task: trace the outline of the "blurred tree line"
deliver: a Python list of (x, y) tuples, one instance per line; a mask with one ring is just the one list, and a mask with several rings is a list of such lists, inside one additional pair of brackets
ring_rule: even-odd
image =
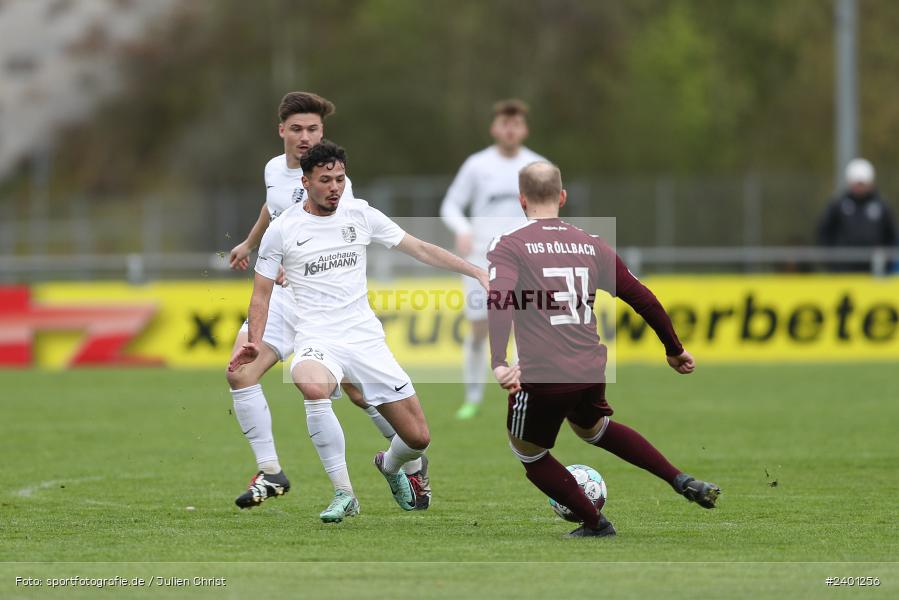
[[(219, 0), (188, 4), (145, 42), (120, 56), (128, 77), (122, 93), (98, 110), (94, 119), (63, 132), (54, 166), (54, 189), (77, 189), (92, 193), (218, 186), (260, 186), (264, 162), (282, 149), (276, 134), (276, 107), (284, 91), (313, 90), (335, 101), (338, 111), (327, 124), (327, 136), (348, 148), (351, 174), (357, 184), (390, 174), (452, 174), (469, 153), (488, 144), (489, 109), (494, 100), (517, 95), (532, 105), (530, 146), (559, 163), (567, 177), (658, 174), (727, 176), (748, 173), (816, 173), (830, 185), (833, 129), (833, 9), (832, 0), (488, 0), (344, 0), (340, 2)], [(893, 142), (899, 124), (898, 79), (888, 76), (899, 68), (899, 3), (888, 0), (859, 1), (859, 51), (862, 152), (884, 171), (898, 163), (899, 150)]]

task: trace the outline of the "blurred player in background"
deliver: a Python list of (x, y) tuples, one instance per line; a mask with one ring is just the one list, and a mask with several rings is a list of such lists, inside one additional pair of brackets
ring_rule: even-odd
[[(846, 189), (829, 203), (818, 225), (818, 244), (828, 247), (894, 247), (898, 242), (896, 224), (889, 206), (882, 198), (877, 188), (874, 167), (867, 159), (857, 158), (849, 162), (845, 171)], [(861, 261), (856, 263), (839, 263), (831, 266), (832, 271), (871, 271), (870, 262)]]
[[(273, 292), (265, 337), (257, 361), (226, 374), (233, 398), (235, 415), (255, 455), (259, 471), (251, 480), (247, 490), (236, 499), (236, 504), (242, 508), (253, 508), (269, 497), (281, 495), (289, 490), (290, 485), (280, 465), (273, 437), (271, 413), (260, 383), (261, 377), (273, 366), (293, 353), (296, 319), (292, 293), (278, 285)], [(291, 206), (303, 202), (306, 192), (301, 180), (303, 172), (299, 161), (310, 148), (321, 141), (324, 133), (324, 120), (334, 112), (334, 104), (315, 94), (304, 92), (292, 92), (285, 95), (279, 106), (279, 134), (284, 142), (284, 154), (272, 158), (266, 165), (264, 172), (266, 195), (259, 217), (245, 240), (232, 249), (229, 260), (233, 269), (246, 270), (249, 264), (249, 255), (259, 244), (270, 223)], [(308, 429), (326, 472), (337, 490), (348, 478), (345, 460), (345, 444), (342, 429), (329, 401), (326, 405), (306, 404)], [(427, 474), (427, 458), (406, 465), (407, 471), (417, 485), (417, 508), (426, 510), (430, 501), (430, 486)], [(344, 388), (353, 402), (364, 409), (382, 434), (389, 439), (395, 435), (394, 430), (375, 408), (367, 405), (358, 389), (349, 385)], [(247, 342), (248, 326), (245, 322), (234, 343), (235, 352)], [(353, 197), (351, 183), (346, 179), (345, 197)], [(330, 513), (326, 510), (322, 514), (323, 519), (328, 519)]]
[[(387, 451), (376, 453), (374, 464), (387, 481), (396, 502), (404, 510), (416, 509), (414, 483), (403, 470), (403, 465), (420, 457), (430, 442), (428, 426), (410, 378), (395, 359), (386, 343), (383, 327), (370, 306), (367, 293), (367, 246), (374, 242), (400, 250), (423, 263), (473, 277), (486, 287), (486, 272), (447, 251), (409, 235), (385, 215), (362, 200), (345, 197), (346, 155), (342, 148), (326, 140), (311, 148), (302, 158), (303, 183), (309, 195), (303, 203), (290, 208), (268, 228), (263, 237), (256, 266), (253, 294), (248, 312), (249, 330), (246, 343), (237, 349), (228, 369), (235, 370), (258, 359), (263, 351), (272, 294), (282, 266), (294, 298), (296, 329), (291, 375), (308, 405), (330, 406), (331, 399), (341, 396), (339, 384), (344, 378), (360, 388), (365, 398), (388, 420), (396, 432)], [(347, 476), (332, 500), (333, 522), (359, 513), (359, 506)]]
[[(605, 397), (606, 347), (600, 343), (593, 311), (596, 289), (602, 289), (621, 298), (646, 320), (663, 343), (669, 365), (682, 375), (694, 372), (694, 359), (682, 346), (665, 311), (653, 293), (632, 275), (613, 249), (599, 239), (559, 219), (559, 210), (567, 201), (558, 168), (544, 161), (524, 167), (520, 175), (521, 203), (529, 222), (494, 239), (488, 253), (490, 285), (488, 304), (490, 342), (494, 374), (504, 389), (510, 390), (507, 423), (511, 448), (524, 465), (528, 479), (548, 496), (567, 507), (583, 521), (583, 525), (569, 535), (576, 537), (615, 535), (614, 527), (584, 494), (568, 470), (549, 454), (564, 419), (580, 438), (660, 477), (686, 498), (706, 508), (713, 508), (720, 491), (716, 485), (699, 481), (676, 468), (639, 433), (610, 419), (613, 412)], [(505, 357), (513, 321), (519, 345), (520, 364), (510, 367)]]
[[(441, 216), (444, 222), (455, 234), (457, 252), (475, 264), (486, 268), (486, 252), (491, 240), (504, 231), (525, 221), (518, 203), (518, 171), (526, 165), (544, 158), (522, 145), (529, 134), (527, 122), (528, 106), (520, 100), (510, 99), (495, 103), (490, 133), (495, 141), (493, 145), (470, 156), (463, 164), (448, 190), (441, 207)], [(465, 385), (465, 400), (455, 416), (466, 420), (476, 415), (483, 399), (487, 359), (487, 322), (486, 299), (483, 291), (471, 279), (465, 279), (465, 315), (471, 325), (463, 345), (463, 378)], [(470, 218), (465, 215), (465, 208), (469, 208)]]

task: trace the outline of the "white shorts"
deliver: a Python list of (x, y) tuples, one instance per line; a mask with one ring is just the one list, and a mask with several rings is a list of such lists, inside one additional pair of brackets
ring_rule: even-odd
[[(306, 360), (313, 360), (325, 366), (339, 384), (345, 379), (361, 389), (364, 399), (369, 404), (375, 406), (404, 399), (415, 394), (411, 379), (398, 363), (383, 338), (350, 344), (311, 338), (304, 338), (298, 334), (295, 348), (296, 352), (290, 366), (291, 373), (297, 364)], [(332, 394), (332, 399), (340, 398), (341, 390), (338, 384)]]
[[(281, 361), (286, 360), (294, 350), (294, 342), (296, 335), (296, 310), (292, 292), (287, 288), (275, 285), (272, 291), (266, 325), (262, 340), (267, 345), (275, 351)], [(248, 332), (248, 322), (245, 321), (238, 332)]]

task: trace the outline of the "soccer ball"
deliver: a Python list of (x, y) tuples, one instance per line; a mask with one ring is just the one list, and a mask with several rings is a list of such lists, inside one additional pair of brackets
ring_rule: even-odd
[[(605, 503), (607, 496), (607, 489), (606, 484), (599, 472), (588, 466), (580, 464), (566, 466), (589, 500), (591, 500), (596, 507), (598, 511), (602, 509)], [(565, 506), (558, 503), (550, 497), (549, 502), (551, 507), (558, 516), (568, 521), (575, 522), (580, 522), (579, 518)]]

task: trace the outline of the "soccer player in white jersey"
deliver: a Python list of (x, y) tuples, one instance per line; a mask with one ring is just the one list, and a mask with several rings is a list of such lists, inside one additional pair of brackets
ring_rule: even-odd
[[(521, 168), (533, 162), (546, 159), (522, 145), (528, 135), (527, 118), (529, 107), (518, 99), (498, 101), (494, 106), (494, 116), (490, 129), (495, 144), (470, 156), (463, 164), (448, 190), (439, 212), (444, 222), (455, 234), (457, 252), (476, 265), (487, 268), (487, 248), (494, 237), (526, 221), (519, 206), (518, 174)], [(465, 385), (465, 401), (456, 414), (457, 418), (468, 419), (476, 415), (482, 402), (487, 369), (487, 339), (488, 335), (486, 294), (467, 278), (464, 282), (466, 299), (465, 315), (470, 325), (463, 347), (463, 377)], [(465, 208), (469, 209), (470, 219), (465, 214)]]
[[(396, 248), (424, 263), (475, 278), (487, 289), (486, 271), (441, 248), (408, 235), (397, 224), (363, 200), (343, 197), (346, 177), (346, 155), (343, 149), (327, 140), (313, 147), (302, 157), (303, 179), (308, 195), (303, 204), (292, 207), (269, 226), (261, 242), (252, 297), (248, 311), (249, 329), (247, 342), (235, 354), (229, 366), (232, 370), (258, 359), (267, 328), (270, 299), (282, 266), (297, 306), (297, 331), (290, 373), (308, 405), (329, 406), (332, 398), (340, 397), (339, 383), (345, 379), (360, 388), (367, 402), (376, 407), (397, 431), (387, 451), (377, 453), (373, 462), (388, 482), (394, 498), (403, 510), (415, 509), (415, 491), (402, 466), (422, 456), (430, 441), (429, 429), (412, 383), (386, 344), (383, 327), (370, 307), (367, 296), (366, 249), (373, 242)], [(359, 507), (348, 478), (337, 491), (331, 507), (342, 508), (340, 518), (357, 514)], [(330, 434), (323, 428), (322, 437)]]
[[(259, 469), (246, 490), (234, 501), (242, 508), (253, 508), (269, 497), (281, 495), (289, 490), (290, 485), (280, 465), (273, 438), (271, 414), (259, 380), (272, 366), (288, 357), (293, 351), (296, 321), (292, 293), (278, 285), (273, 292), (264, 343), (258, 361), (226, 374), (233, 397), (235, 415), (255, 455)], [(279, 106), (279, 135), (283, 138), (285, 153), (270, 159), (265, 168), (266, 200), (261, 209), (259, 217), (245, 240), (231, 251), (230, 259), (232, 268), (246, 270), (249, 264), (249, 255), (258, 245), (269, 224), (292, 205), (303, 201), (306, 191), (302, 183), (301, 157), (323, 138), (324, 121), (335, 109), (331, 102), (315, 94), (304, 92), (292, 92), (285, 95)], [(326, 438), (315, 434), (323, 427), (340, 431), (339, 421), (330, 406), (307, 407), (307, 426), (324, 467), (333, 483), (347, 478), (342, 434), (330, 444), (324, 443)], [(426, 509), (430, 502), (430, 487), (424, 458), (405, 467), (416, 488), (416, 508)], [(365, 403), (359, 390), (349, 385), (344, 388), (353, 402), (364, 409), (384, 436), (390, 439), (395, 433), (392, 427), (376, 410)], [(234, 347), (235, 351), (248, 341), (246, 322), (238, 334)], [(347, 178), (345, 192), (347, 198), (352, 198), (351, 183)], [(322, 513), (323, 520), (329, 520), (328, 510)]]

